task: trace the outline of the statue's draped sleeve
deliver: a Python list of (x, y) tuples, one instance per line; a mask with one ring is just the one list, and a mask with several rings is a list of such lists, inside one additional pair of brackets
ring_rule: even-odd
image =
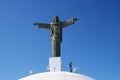
[(66, 27), (74, 23), (74, 20), (72, 19), (69, 20), (61, 22), (62, 26), (62, 27)]
[(35, 26), (36, 24), (39, 28), (43, 28), (50, 29), (51, 24), (39, 23), (35, 23)]

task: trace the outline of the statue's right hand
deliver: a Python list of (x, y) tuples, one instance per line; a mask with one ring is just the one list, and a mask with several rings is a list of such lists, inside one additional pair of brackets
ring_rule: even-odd
[(38, 22), (34, 23), (32, 24), (34, 25), (38, 25)]
[(36, 25), (36, 23), (33, 23), (33, 25)]
[(37, 23), (33, 23), (33, 25), (37, 25)]

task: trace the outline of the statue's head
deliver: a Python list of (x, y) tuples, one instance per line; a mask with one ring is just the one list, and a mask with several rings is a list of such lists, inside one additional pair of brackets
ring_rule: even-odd
[(59, 20), (58, 16), (54, 16), (54, 21), (52, 22), (59, 22)]

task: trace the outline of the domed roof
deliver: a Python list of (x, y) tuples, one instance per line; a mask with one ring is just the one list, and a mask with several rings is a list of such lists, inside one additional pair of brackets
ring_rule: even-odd
[(19, 79), (20, 80), (95, 80), (87, 76), (80, 74), (73, 73), (69, 72), (42, 72), (44, 73), (39, 73), (32, 75), (30, 75), (30, 76)]

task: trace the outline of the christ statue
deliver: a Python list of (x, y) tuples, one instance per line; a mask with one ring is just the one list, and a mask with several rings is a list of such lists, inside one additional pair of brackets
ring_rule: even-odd
[(60, 51), (62, 39), (62, 30), (65, 26), (66, 27), (70, 25), (75, 23), (74, 22), (78, 20), (78, 18), (74, 18), (64, 21), (60, 21), (58, 17), (59, 16), (54, 16), (54, 18), (53, 22), (49, 23), (41, 23), (37, 22), (33, 24), (37, 26), (40, 28), (50, 29), (50, 36), (52, 40), (52, 57), (60, 57)]

